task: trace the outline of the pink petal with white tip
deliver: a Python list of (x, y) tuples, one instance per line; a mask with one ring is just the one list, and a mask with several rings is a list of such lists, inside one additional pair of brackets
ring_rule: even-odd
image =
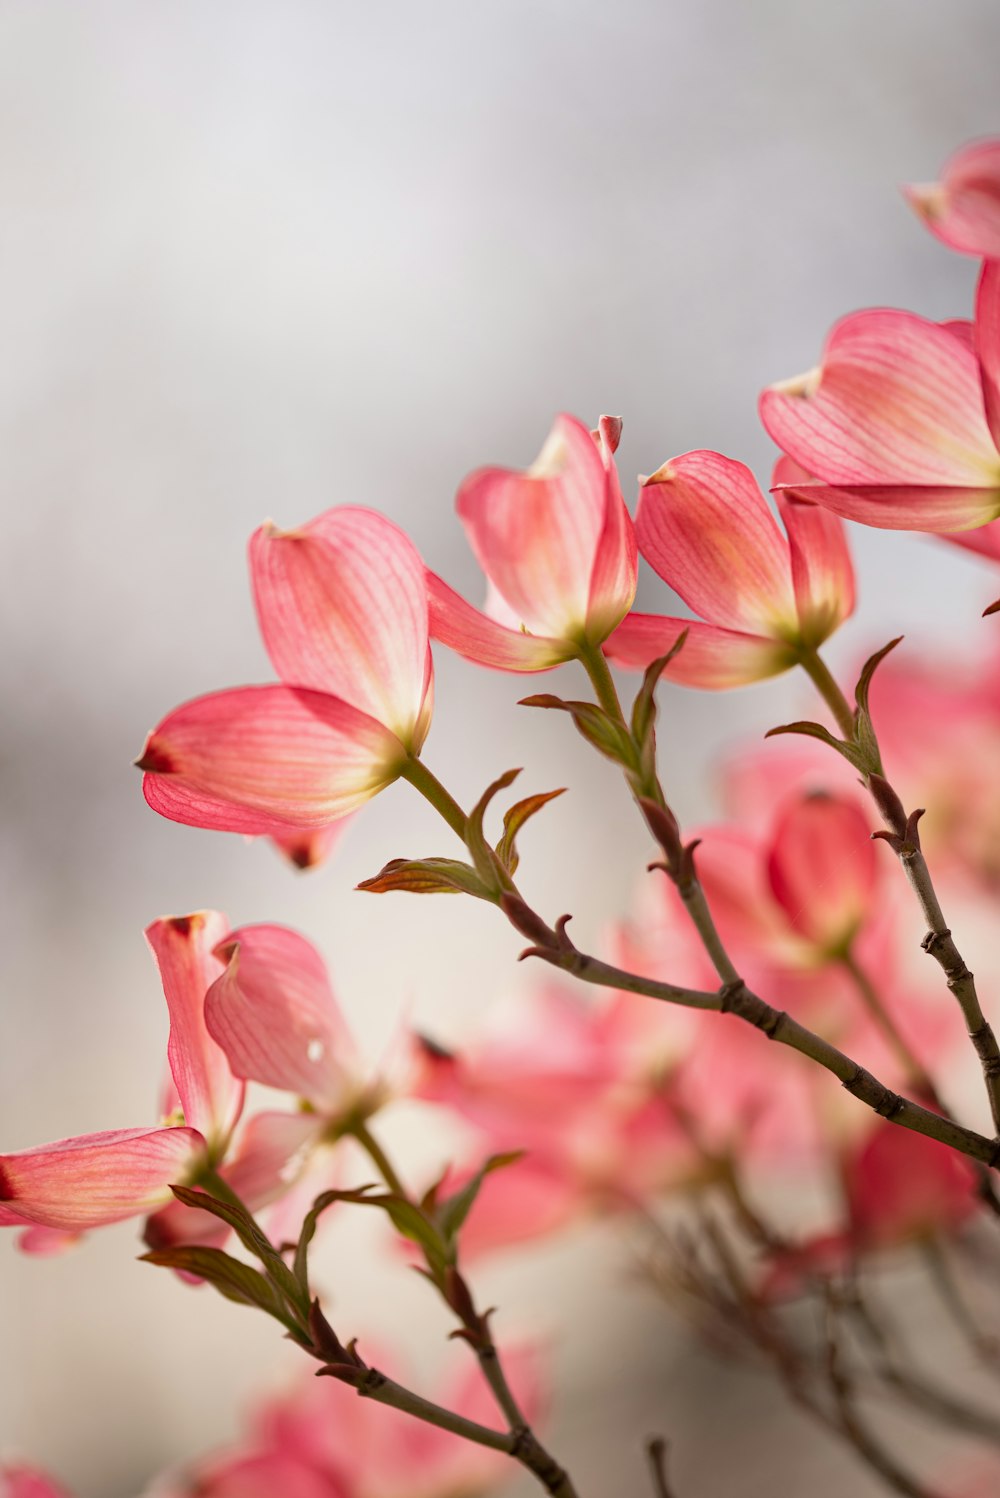
[(209, 991), (204, 1007), (208, 1030), (225, 1052), (236, 1075), (299, 1095), (325, 1111), (342, 1103), (357, 1061), (354, 1046), (332, 991), (322, 958), (309, 941), (287, 928), (271, 925), (247, 926), (230, 934), (219, 951), (229, 961), (226, 970)]
[(623, 500), (613, 456), (620, 438), (621, 421), (602, 416), (597, 434), (599, 448), (608, 474), (608, 486), (605, 521), (598, 543), (591, 577), (588, 610), (588, 639), (593, 643), (601, 643), (623, 619), (634, 602), (637, 584), (638, 549), (634, 525)]
[(230, 928), (224, 916), (215, 911), (201, 911), (185, 916), (160, 919), (150, 925), (144, 933), (157, 963), (170, 1016), (168, 1060), (186, 1124), (199, 1130), (216, 1153), (222, 1153), (242, 1109), (244, 1086), (232, 1074), (224, 1052), (210, 1037), (204, 1021), (205, 994), (225, 967), (212, 952)]
[(909, 185), (903, 189), (906, 197), (934, 235), (952, 249), (984, 258), (1000, 259), (1000, 139), (986, 139), (966, 145), (947, 162), (939, 182), (925, 185)]
[(469, 476), (458, 491), (457, 509), (479, 564), (521, 622), (532, 634), (564, 639), (581, 635), (587, 624), (595, 562), (607, 519), (609, 485), (605, 459), (587, 428), (570, 416), (560, 415), (535, 463), (526, 472), (487, 467)]
[(255, 835), (273, 833), (275, 822), (303, 828), (317, 828), (347, 814), (396, 779), (407, 752), (398, 738), (372, 718), (336, 698), (324, 694), (278, 686), (237, 688), (199, 698), (177, 708), (151, 733), (138, 766), (146, 771), (142, 789), (149, 806), (169, 819), (190, 825)]
[(870, 835), (870, 823), (854, 801), (819, 793), (796, 798), (777, 820), (766, 868), (771, 889), (793, 928), (818, 948), (830, 952), (843, 949), (852, 939), (871, 911), (878, 874), (877, 852)]
[(642, 483), (636, 525), (640, 550), (664, 581), (702, 618), (715, 625), (762, 636), (795, 629), (796, 618), (787, 545), (750, 471), (744, 465), (712, 451), (694, 451), (673, 459)]
[(250, 544), (251, 574), (262, 636), (276, 670), (286, 684), (331, 693), (390, 729), (407, 747), (418, 751), (429, 726), (423, 711), (427, 688), (428, 626), (422, 562), (412, 543), (398, 527), (378, 513), (357, 507), (333, 508), (297, 530), (282, 532), (268, 524), (255, 532)]
[(536, 635), (504, 625), (470, 605), (436, 575), (428, 572), (427, 583), (431, 634), (434, 638), (468, 659), (495, 669), (516, 672), (530, 672), (548, 670), (570, 658), (574, 650), (565, 641)]
[(96, 1133), (67, 1139), (15, 1154), (0, 1155), (0, 1201), (8, 1204), (19, 1216), (43, 1226), (71, 1232), (111, 1223), (144, 1213), (171, 1200), (170, 1184), (185, 1182), (195, 1165), (206, 1157), (203, 1136), (188, 1127), (150, 1130), (136, 1129)]
[(687, 632), (685, 642), (664, 673), (665, 679), (702, 689), (721, 690), (757, 681), (787, 670), (797, 660), (791, 647), (773, 639), (721, 628), (699, 621), (631, 613), (607, 641), (604, 650), (609, 659), (627, 669), (643, 670), (655, 660), (669, 651), (683, 632)]
[(819, 369), (763, 391), (759, 411), (767, 431), (783, 450), (824, 484), (992, 488), (1000, 483), (1000, 459), (984, 417), (978, 362), (970, 350), (949, 330), (908, 312), (877, 309), (852, 314), (839, 322), (828, 337)]

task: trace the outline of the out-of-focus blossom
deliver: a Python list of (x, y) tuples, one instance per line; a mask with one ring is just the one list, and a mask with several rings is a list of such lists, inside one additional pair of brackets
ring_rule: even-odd
[(53, 1252), (88, 1229), (152, 1212), (146, 1235), (155, 1241), (212, 1241), (220, 1226), (201, 1212), (192, 1213), (172, 1200), (170, 1186), (194, 1181), (216, 1168), (256, 1206), (282, 1193), (308, 1132), (308, 1121), (295, 1114), (263, 1113), (249, 1120), (234, 1138), (243, 1103), (244, 1085), (232, 1075), (224, 1054), (206, 1030), (203, 1009), (207, 989), (225, 970), (214, 949), (228, 931), (228, 922), (216, 911), (154, 921), (145, 934), (157, 960), (170, 1018), (168, 1060), (171, 1081), (165, 1101), (168, 1118), (162, 1126), (98, 1132), (0, 1156), (0, 1226), (27, 1227), (19, 1246), (30, 1252)]
[(837, 323), (828, 337), (819, 367), (765, 390), (760, 397), (760, 416), (771, 437), (813, 478), (783, 491), (811, 500), (844, 517), (882, 528), (954, 533), (985, 525), (1000, 516), (1000, 262), (986, 262), (979, 283), (974, 327), (961, 321), (940, 325), (903, 310), (877, 309), (854, 313)]
[[(447, 1107), (477, 1131), (476, 1159), (488, 1151), (524, 1150), (524, 1158), (487, 1178), (462, 1231), (464, 1257), (549, 1233), (583, 1217), (632, 1211), (666, 1190), (687, 1184), (705, 1173), (705, 1162), (674, 1108), (663, 1050), (657, 1058), (636, 1049), (629, 1010), (636, 1001), (590, 1003), (565, 990), (548, 987), (530, 995), (514, 1016), (495, 1018), (474, 1041), (456, 1055), (418, 1041), (422, 1066), (413, 1086), (414, 1094)], [(680, 1015), (674, 1048), (683, 1046), (688, 1016)], [(459, 1186), (471, 1168), (448, 1183)]]
[(191, 825), (271, 837), (297, 861), (312, 862), (329, 850), (320, 833), (396, 779), (410, 754), (418, 754), (429, 728), (432, 704), (432, 673), (423, 564), (410, 540), (386, 518), (365, 509), (346, 507), (331, 510), (295, 531), (281, 532), (268, 523), (250, 539), (250, 567), (261, 633), (282, 684), (238, 688), (195, 699), (175, 710), (149, 736), (140, 762), (145, 800), (165, 817)]
[(798, 662), (802, 648), (816, 648), (853, 612), (855, 593), (853, 571), (842, 528), (836, 517), (791, 495), (779, 497), (779, 506), (787, 535), (782, 534), (748, 468), (715, 452), (698, 451), (671, 460), (643, 482), (636, 523), (640, 550), (656, 571), (700, 617), (696, 620), (631, 613), (604, 647), (609, 658), (626, 667), (643, 668), (670, 650), (682, 632), (687, 635), (683, 648), (666, 669), (667, 677), (689, 685), (717, 689), (739, 685), (780, 673)]
[(0, 1467), (0, 1498), (69, 1498), (67, 1490), (39, 1471), (19, 1465)]
[(621, 494), (613, 456), (620, 434), (620, 422), (604, 417), (594, 434), (571, 416), (559, 415), (537, 460), (526, 472), (487, 467), (469, 476), (459, 491), (457, 507), (471, 546), (490, 584), (483, 613), (469, 605), (435, 574), (427, 573), (432, 635), (469, 659), (503, 670), (523, 672), (544, 670), (577, 656), (582, 647), (599, 647), (628, 611), (635, 595), (637, 554), (633, 528)]
[(939, 181), (929, 184), (908, 185), (904, 190), (906, 197), (934, 235), (952, 249), (983, 258), (1000, 259), (1000, 140), (994, 138), (977, 141), (967, 145), (952, 156), (946, 164)]
[[(247, 1438), (237, 1450), (206, 1461), (185, 1479), (175, 1480), (165, 1492), (176, 1498), (334, 1498), (478, 1498), (511, 1476), (510, 1458), (369, 1400), (358, 1400), (354, 1391), (328, 1378), (308, 1376), (258, 1410)], [(463, 1367), (428, 1397), (469, 1420), (499, 1428), (500, 1417), (476, 1361), (466, 1356)], [(505, 1371), (528, 1419), (535, 1422), (542, 1402), (536, 1354), (526, 1346), (502, 1350)], [(395, 1369), (362, 1342), (359, 1352), (391, 1376)]]

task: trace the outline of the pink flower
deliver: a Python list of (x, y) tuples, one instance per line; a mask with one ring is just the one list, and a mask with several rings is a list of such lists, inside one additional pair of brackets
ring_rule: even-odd
[(471, 546), (490, 584), (484, 612), (474, 609), (433, 573), (427, 575), (432, 636), (470, 659), (498, 669), (521, 672), (540, 671), (577, 657), (582, 648), (599, 646), (628, 612), (636, 589), (636, 550), (632, 524), (621, 495), (613, 457), (620, 433), (620, 422), (604, 417), (594, 434), (571, 416), (560, 415), (534, 465), (524, 472), (495, 468), (480, 469), (464, 481), (456, 503)]
[(234, 930), (214, 950), (226, 967), (205, 995), (205, 1019), (209, 1033), (226, 1057), (234, 1075), (291, 1093), (308, 1104), (315, 1118), (326, 1125), (354, 1112), (371, 1113), (384, 1099), (383, 1084), (364, 1075), (355, 1045), (333, 993), (323, 960), (312, 944), (291, 929), (275, 925), (252, 925)]
[(855, 607), (853, 570), (840, 523), (821, 509), (790, 496), (778, 496), (787, 536), (782, 534), (748, 468), (715, 452), (697, 451), (672, 460), (643, 482), (636, 525), (640, 549), (652, 567), (701, 618), (692, 620), (631, 613), (605, 645), (607, 656), (625, 667), (643, 668), (668, 651), (686, 629), (686, 643), (666, 671), (670, 678), (695, 687), (726, 688), (774, 675), (796, 664), (801, 648), (819, 646)]
[[(471, 1498), (493, 1489), (511, 1475), (510, 1458), (365, 1399), (333, 1380), (310, 1375), (295, 1382), (286, 1393), (269, 1401), (254, 1418), (249, 1436), (238, 1449), (203, 1463), (186, 1483), (176, 1485), (170, 1492), (198, 1494), (200, 1498), (321, 1498)], [(431, 1398), (463, 1417), (498, 1429), (501, 1420), (477, 1363), (466, 1354), (462, 1365)], [(535, 1421), (542, 1403), (536, 1355), (532, 1349), (522, 1346), (502, 1350), (505, 1371), (529, 1419)], [(394, 1369), (362, 1340), (359, 1353), (391, 1376)]]
[(167, 1104), (175, 1116), (160, 1127), (106, 1131), (75, 1137), (0, 1157), (0, 1226), (32, 1226), (20, 1242), (27, 1251), (50, 1252), (88, 1229), (153, 1212), (146, 1230), (160, 1241), (206, 1241), (201, 1232), (217, 1235), (216, 1221), (173, 1202), (169, 1186), (196, 1181), (205, 1171), (218, 1167), (257, 1204), (284, 1190), (287, 1170), (299, 1151), (309, 1123), (299, 1115), (261, 1114), (246, 1124), (234, 1146), (234, 1132), (243, 1107), (244, 1083), (233, 1077), (223, 1052), (207, 1032), (203, 1011), (206, 991), (224, 970), (213, 950), (229, 930), (227, 921), (216, 911), (154, 921), (146, 934), (158, 964), (170, 1018), (168, 1053), (171, 1082)]
[[(632, 1047), (632, 1004), (589, 1004), (561, 989), (549, 987), (532, 994), (506, 1025), (496, 1021), (457, 1055), (422, 1044), (420, 1073), (413, 1094), (445, 1106), (475, 1130), (477, 1163), (483, 1153), (524, 1149), (524, 1158), (487, 1177), (461, 1235), (464, 1257), (546, 1234), (587, 1216), (634, 1210), (638, 1204), (696, 1178), (704, 1163), (674, 1111), (660, 1056)], [(446, 1189), (457, 1189), (474, 1170), (471, 1165), (456, 1172)]]
[(297, 860), (308, 863), (326, 850), (316, 835), (397, 779), (409, 756), (419, 753), (429, 727), (432, 704), (432, 677), (423, 564), (411, 543), (395, 525), (372, 511), (348, 507), (331, 510), (296, 531), (281, 532), (266, 524), (250, 540), (250, 567), (261, 632), (282, 684), (238, 688), (195, 699), (175, 710), (150, 735), (138, 765), (145, 771), (143, 791), (148, 803), (165, 817), (191, 825), (272, 837)]
[(952, 249), (983, 258), (1000, 259), (1000, 139), (983, 139), (965, 146), (949, 159), (938, 182), (925, 185), (911, 185), (904, 188), (905, 195), (932, 233)]
[(947, 532), (969, 530), (995, 520), (1000, 510), (1000, 262), (986, 262), (979, 281), (974, 329), (963, 323), (939, 325), (905, 311), (878, 309), (854, 313), (836, 324), (827, 341), (819, 368), (763, 391), (759, 414), (770, 435), (816, 482), (793, 482), (793, 491), (847, 518), (882, 528)]

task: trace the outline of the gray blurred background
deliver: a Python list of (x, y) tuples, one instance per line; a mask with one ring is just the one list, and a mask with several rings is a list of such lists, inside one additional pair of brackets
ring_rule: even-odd
[[(351, 886), (396, 854), (452, 851), (422, 803), (398, 786), (362, 813), (327, 870), (295, 877), (266, 846), (173, 826), (146, 810), (131, 763), (152, 723), (183, 698), (271, 675), (253, 621), (243, 557), (247, 537), (265, 516), (290, 526), (337, 502), (373, 504), (404, 524), (435, 569), (476, 599), (482, 586), (450, 509), (461, 476), (482, 462), (529, 463), (557, 410), (624, 415), (623, 483), (688, 447), (717, 447), (768, 471), (771, 447), (755, 421), (756, 389), (813, 363), (830, 321), (857, 306), (891, 302), (940, 318), (968, 314), (975, 267), (940, 248), (909, 216), (897, 184), (932, 177), (957, 144), (996, 129), (1000, 13), (995, 0), (786, 0), (593, 3), (295, 3), (291, 0), (0, 0), (0, 425), (3, 650), (0, 1148), (153, 1120), (167, 1025), (141, 929), (154, 915), (216, 905), (238, 923), (269, 918), (301, 926), (328, 954), (345, 1010), (374, 1054), (405, 1003), (424, 1028), (455, 1041), (516, 981), (516, 940), (485, 908), (354, 895)], [(125, 1224), (58, 1261), (29, 1261), (0, 1241), (0, 1447), (53, 1467), (84, 1498), (132, 1498), (154, 1470), (230, 1435), (243, 1396), (287, 1372), (292, 1358), (264, 1323), (134, 1262), (134, 1227)], [(770, 1386), (700, 1355), (635, 1281), (628, 1237), (594, 1232), (483, 1267), (483, 1297), (503, 1305), (500, 1330), (544, 1329), (556, 1347), (558, 1432), (588, 1495), (645, 1493), (638, 1440), (654, 1429), (672, 1435), (682, 1498), (870, 1492), (846, 1462), (792, 1421)], [(573, 786), (525, 841), (525, 885), (549, 913), (571, 908), (589, 938), (626, 906), (646, 849), (612, 773), (588, 757), (565, 723), (512, 707), (525, 685), (443, 658), (428, 758), (463, 799), (511, 764), (529, 766), (531, 787)], [(911, 641), (982, 640), (977, 611), (999, 591), (987, 566), (927, 539), (856, 531), (863, 611), (831, 651), (836, 664), (904, 627)], [(711, 808), (711, 768), (721, 749), (786, 717), (799, 692), (788, 680), (724, 697), (667, 692), (665, 758), (677, 803), (689, 821)], [(445, 1324), (415, 1281), (385, 1257), (361, 1260), (350, 1230), (327, 1249), (327, 1284), (353, 1329), (437, 1350)], [(646, 574), (643, 605), (665, 607), (665, 590)]]

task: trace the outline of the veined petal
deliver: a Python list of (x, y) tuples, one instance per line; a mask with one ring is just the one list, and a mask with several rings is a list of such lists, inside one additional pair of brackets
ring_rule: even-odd
[(108, 1224), (150, 1211), (171, 1199), (170, 1184), (184, 1181), (194, 1164), (205, 1157), (205, 1141), (196, 1130), (186, 1128), (136, 1129), (95, 1133), (64, 1140), (15, 1154), (0, 1155), (0, 1201), (9, 1204), (18, 1215), (43, 1226), (71, 1232)]
[(587, 637), (591, 644), (600, 645), (631, 609), (636, 594), (638, 550), (634, 525), (625, 505), (613, 456), (620, 433), (621, 423), (602, 416), (598, 430), (599, 446), (608, 476), (605, 519), (598, 543), (590, 584), (587, 626)]
[(190, 915), (156, 920), (144, 932), (157, 964), (170, 1016), (167, 1056), (186, 1124), (202, 1133), (214, 1153), (221, 1155), (242, 1109), (244, 1086), (232, 1074), (224, 1052), (209, 1035), (204, 1018), (205, 994), (225, 967), (212, 952), (230, 928), (224, 916), (214, 911), (200, 911)]
[(790, 668), (797, 660), (791, 647), (769, 638), (724, 629), (697, 621), (632, 613), (623, 622), (604, 645), (607, 657), (624, 668), (643, 670), (656, 659), (667, 653), (683, 631), (688, 631), (685, 643), (666, 669), (665, 677), (680, 684), (714, 690), (726, 689), (766, 678)]
[(572, 657), (573, 649), (566, 641), (532, 634), (505, 626), (470, 605), (436, 575), (428, 571), (427, 576), (431, 634), (434, 638), (470, 660), (497, 669), (515, 672), (532, 672), (550, 669)]
[(983, 267), (977, 291), (975, 330), (976, 350), (980, 361), (983, 392), (987, 420), (995, 443), (1000, 448), (1000, 262), (988, 261)]
[(280, 925), (247, 926), (231, 933), (218, 949), (229, 965), (209, 990), (205, 1003), (205, 1018), (209, 1031), (227, 1055), (234, 1074), (296, 1094), (329, 1113), (342, 1104), (358, 1065), (354, 1045), (334, 996), (322, 957), (304, 937)]
[[(819, 645), (853, 612), (855, 604), (855, 583), (853, 565), (843, 525), (834, 513), (791, 494), (778, 491), (777, 502), (789, 541), (793, 585), (802, 636), (809, 644)], [(803, 471), (789, 459), (783, 457), (775, 466), (773, 482), (776, 486), (801, 479)]]
[(300, 828), (318, 828), (350, 812), (397, 778), (406, 751), (398, 738), (374, 719), (333, 696), (279, 686), (238, 688), (198, 698), (176, 709), (151, 733), (138, 766), (146, 771), (142, 788), (149, 806), (170, 819), (191, 825), (253, 835), (273, 833), (275, 821)]
[(693, 610), (711, 624), (768, 636), (797, 626), (788, 547), (750, 471), (744, 465), (715, 452), (695, 451), (669, 461), (642, 484), (636, 526), (640, 550), (657, 572)]
[(978, 365), (974, 354), (950, 330), (908, 312), (880, 309), (856, 313), (837, 323), (828, 338), (819, 369), (765, 390), (760, 397), (760, 419), (777, 444), (822, 482), (834, 485), (914, 485), (991, 487), (1000, 483), (1000, 459), (985, 420)]
[(988, 523), (1000, 514), (1000, 480), (995, 487), (912, 485), (847, 484), (835, 486), (818, 482), (796, 485), (781, 492), (829, 510), (836, 515), (876, 528), (923, 531), (936, 534), (971, 529)]
[(560, 639), (578, 637), (586, 626), (596, 559), (607, 516), (608, 473), (601, 452), (587, 428), (570, 416), (560, 415), (535, 463), (526, 472), (487, 467), (468, 476), (458, 492), (457, 509), (479, 564), (521, 622), (534, 634)]
[(816, 793), (796, 798), (778, 819), (768, 859), (768, 879), (773, 893), (793, 928), (825, 953), (841, 950), (853, 937), (870, 912), (878, 875), (877, 856), (869, 822), (855, 802), (828, 794)]
[(924, 185), (911, 185), (904, 188), (905, 195), (932, 233), (950, 248), (987, 259), (1000, 259), (1000, 139), (986, 139), (968, 144), (949, 159), (938, 183)]
[(427, 688), (428, 624), (422, 562), (412, 542), (388, 519), (366, 508), (333, 508), (299, 529), (282, 533), (269, 523), (255, 533), (250, 542), (250, 569), (261, 631), (274, 666), (285, 684), (330, 693), (389, 728), (409, 748), (419, 749), (427, 724), (417, 740)]

